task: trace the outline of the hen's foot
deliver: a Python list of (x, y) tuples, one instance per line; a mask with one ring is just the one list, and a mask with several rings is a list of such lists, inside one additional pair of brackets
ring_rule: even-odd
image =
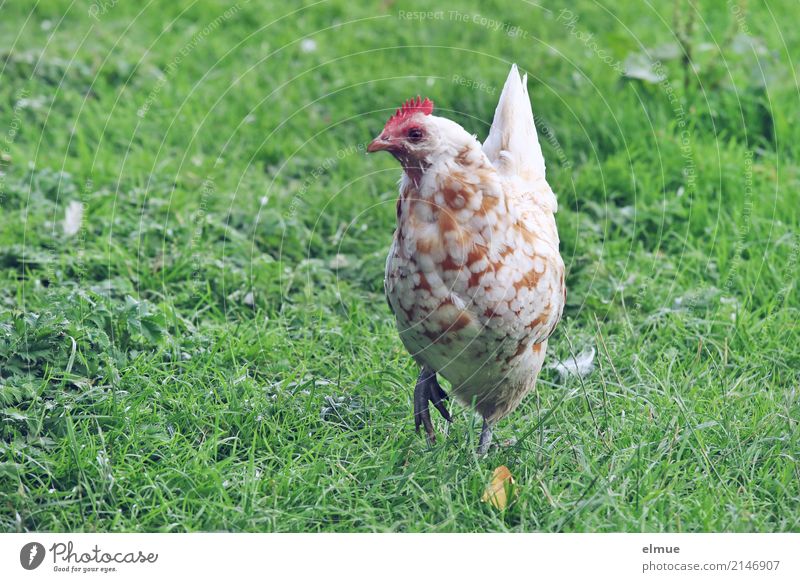
[(452, 417), (445, 407), (444, 402), (448, 397), (437, 381), (436, 372), (429, 368), (423, 367), (414, 389), (414, 409), (415, 429), (418, 433), (420, 426), (424, 426), (428, 440), (431, 444), (435, 443), (435, 435), (429, 409), (429, 403), (433, 403), (434, 406), (448, 422), (452, 422)]
[(492, 441), (493, 431), (492, 426), (485, 420), (484, 420), (482, 428), (479, 439), (478, 452), (479, 455), (485, 455), (488, 451), (490, 447)]

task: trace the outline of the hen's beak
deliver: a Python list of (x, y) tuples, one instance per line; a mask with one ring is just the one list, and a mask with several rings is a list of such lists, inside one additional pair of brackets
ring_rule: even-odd
[(381, 135), (373, 140), (367, 147), (367, 153), (373, 153), (379, 151), (383, 151), (390, 150), (392, 147), (391, 139), (385, 138)]

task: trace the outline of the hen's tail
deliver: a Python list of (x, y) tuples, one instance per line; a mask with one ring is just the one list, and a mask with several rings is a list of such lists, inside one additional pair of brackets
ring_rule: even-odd
[(545, 178), (545, 164), (538, 138), (527, 88), (527, 74), (521, 78), (515, 63), (508, 76), (498, 103), (489, 135), (483, 145), (483, 151), (498, 170), (505, 175), (515, 176), (526, 182), (535, 183)]

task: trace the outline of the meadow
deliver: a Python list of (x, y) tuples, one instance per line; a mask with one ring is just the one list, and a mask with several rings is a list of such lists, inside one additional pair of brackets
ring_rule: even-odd
[[(800, 302), (796, 285), (800, 252), (800, 96), (797, 73), (800, 38), (794, 1), (577, 2), (546, 6), (520, 1), (399, 2), (179, 0), (171, 2), (0, 2), (0, 530), (5, 531), (701, 531), (800, 531)], [(544, 369), (537, 391), (494, 432), (498, 445), (484, 458), (474, 453), (480, 422), (465, 408), (454, 407), (455, 421), (433, 447), (413, 431), (412, 391), (418, 370), (401, 344), (383, 294), (383, 269), (394, 226), (399, 166), (386, 155), (366, 157), (365, 148), (400, 102), (419, 93), (483, 140), (511, 62), (526, 70), (551, 185), (558, 198), (561, 251), (567, 266), (568, 306), (549, 347), (549, 364), (594, 350), (593, 370), (582, 376)], [(498, 465), (510, 468), (518, 494), (504, 511), (480, 501), (484, 488)]]

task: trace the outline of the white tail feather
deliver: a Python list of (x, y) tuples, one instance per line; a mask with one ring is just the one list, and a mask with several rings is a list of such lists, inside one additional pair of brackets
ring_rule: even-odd
[(483, 151), (498, 170), (504, 174), (518, 177), (527, 182), (533, 183), (545, 178), (545, 164), (538, 138), (527, 87), (527, 75), (520, 77), (516, 64), (513, 64), (500, 97), (489, 134), (483, 145)]

